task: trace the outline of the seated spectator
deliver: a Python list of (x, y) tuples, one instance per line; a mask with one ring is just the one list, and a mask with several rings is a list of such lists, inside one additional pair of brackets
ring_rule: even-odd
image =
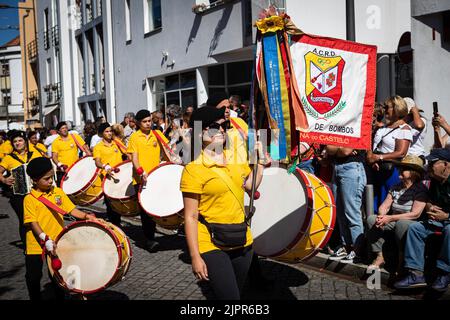
[(408, 114), (405, 120), (411, 128), (413, 139), (409, 149), (408, 154), (417, 156), (423, 159), (426, 154), (424, 146), (424, 142), (426, 137), (427, 128), (426, 124), (426, 120), (423, 115), (423, 110), (419, 109), (415, 103), (413, 99), (408, 97), (404, 99), (408, 107)]
[(436, 232), (442, 232), (443, 236), (443, 242), (437, 262), (437, 277), (432, 285), (433, 289), (439, 291), (446, 291), (450, 281), (450, 152), (446, 149), (437, 149), (432, 151), (427, 158), (429, 174), (432, 180), (429, 195), (429, 201), (426, 205), (425, 209), (428, 219), (420, 222), (416, 222), (409, 227), (406, 238), (404, 264), (408, 272), (406, 277), (395, 283), (394, 287), (398, 289), (404, 289), (422, 287), (427, 286), (426, 280), (423, 274), (425, 262), (425, 243), (429, 236), (436, 234)]
[(401, 183), (394, 186), (390, 189), (388, 195), (378, 210), (378, 215), (372, 215), (368, 217), (367, 222), (368, 228), (367, 237), (370, 247), (369, 251), (377, 256), (369, 267), (369, 269), (380, 269), (384, 264), (384, 259), (382, 249), (385, 239), (387, 233), (394, 233), (397, 246), (401, 257), (398, 261), (402, 261), (403, 251), (403, 245), (409, 225), (415, 222), (421, 215), (428, 199), (427, 192), (428, 191), (422, 181), (424, 171), (421, 159), (415, 156), (407, 156), (397, 164), (400, 174)]
[(402, 97), (395, 96), (388, 99), (385, 103), (385, 115), (386, 127), (378, 129), (374, 137), (373, 152), (369, 151), (367, 154), (367, 163), (375, 172), (373, 173), (374, 179), (374, 207), (377, 212), (379, 207), (386, 197), (389, 190), (392, 186), (400, 182), (398, 171), (389, 160), (400, 160), (408, 154), (410, 145), (413, 139), (411, 128), (404, 120), (408, 114), (408, 108)]
[[(432, 123), (434, 130), (434, 148), (445, 148), (450, 149), (450, 141), (449, 137), (450, 133), (450, 126), (442, 115), (438, 114), (437, 115), (437, 116), (432, 119)], [(445, 132), (441, 137), (441, 127)]]

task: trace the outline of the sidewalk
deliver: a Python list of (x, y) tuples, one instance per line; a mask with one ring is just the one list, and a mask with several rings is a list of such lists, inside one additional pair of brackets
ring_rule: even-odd
[[(336, 276), (361, 283), (362, 284), (366, 284), (366, 279), (372, 275), (367, 273), (366, 272), (368, 265), (361, 263), (357, 263), (345, 264), (338, 261), (329, 260), (329, 254), (319, 253), (316, 256), (304, 262), (293, 265), (294, 266), (300, 266), (302, 265), (310, 267), (320, 272)], [(450, 288), (443, 294), (441, 294), (422, 290), (410, 291), (419, 299), (429, 299), (450, 300)], [(395, 292), (395, 289), (388, 287), (388, 281), (390, 276), (389, 272), (382, 268), (379, 277), (382, 289), (386, 291)], [(88, 210), (96, 213), (103, 214), (106, 209), (102, 202), (104, 201), (99, 201), (93, 205), (88, 207)], [(140, 216), (134, 217), (122, 217), (123, 221), (135, 226), (140, 226)], [(172, 230), (167, 230), (158, 226), (157, 227), (157, 232), (162, 235), (173, 235), (176, 233)], [(398, 292), (394, 294), (404, 295), (406, 296), (412, 294), (409, 292)]]
[[(331, 274), (336, 274), (365, 283), (367, 278), (373, 275), (373, 273), (366, 273), (368, 265), (360, 263), (351, 263), (347, 264), (334, 261), (329, 259), (330, 254), (319, 253), (315, 256), (307, 261), (300, 263), (320, 270), (321, 272), (325, 272)], [(441, 300), (450, 300), (450, 288), (444, 293), (438, 293), (431, 290), (418, 289), (405, 291), (404, 293), (416, 295), (417, 298), (427, 300), (427, 299), (434, 300), (438, 299)], [(381, 269), (380, 276), (381, 287), (386, 290), (403, 294), (403, 292), (399, 292), (392, 288), (388, 288), (388, 281), (390, 276), (389, 272), (384, 269)], [(373, 284), (373, 281), (369, 282)]]

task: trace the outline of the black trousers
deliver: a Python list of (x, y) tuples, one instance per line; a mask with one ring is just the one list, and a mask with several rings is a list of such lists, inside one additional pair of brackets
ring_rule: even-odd
[(65, 172), (59, 171), (57, 171), (56, 174), (57, 182), (56, 180), (57, 187), (60, 187), (61, 186), (61, 182), (63, 177), (65, 174)]
[(111, 206), (110, 200), (105, 196), (105, 200), (106, 210), (107, 208), (106, 213), (109, 221), (116, 226), (121, 227), (121, 215), (114, 211), (112, 207)]
[(230, 251), (214, 250), (201, 255), (206, 264), (210, 281), (209, 282), (218, 300), (240, 300), (241, 293), (252, 261), (253, 253), (252, 247), (242, 248)]
[[(42, 277), (43, 261), (41, 255), (25, 255), (26, 275), (26, 283), (30, 299), (30, 300), (35, 301), (41, 301), (41, 281)], [(52, 288), (54, 291), (56, 301), (57, 300), (64, 300), (65, 293), (52, 279)]]
[(148, 215), (145, 212), (141, 207), (140, 216), (142, 225), (142, 229), (145, 237), (149, 240), (154, 240), (155, 237), (156, 225), (155, 221)]
[(19, 221), (19, 227), (18, 227), (20, 239), (25, 246), (25, 241), (26, 229), (23, 222), (24, 222), (24, 209), (23, 204), (25, 195), (12, 195), (10, 198), (10, 204), (17, 216)]

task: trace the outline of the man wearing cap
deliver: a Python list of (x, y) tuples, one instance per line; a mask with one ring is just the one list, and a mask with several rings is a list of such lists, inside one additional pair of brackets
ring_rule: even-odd
[[(113, 134), (112, 129), (109, 123), (101, 123), (98, 129), (98, 133), (103, 139), (94, 147), (93, 154), (95, 161), (97, 167), (103, 170), (103, 175), (113, 175), (112, 169), (116, 166), (122, 162), (122, 152), (113, 139)], [(107, 209), (107, 215), (109, 220), (116, 226), (120, 227), (121, 220), (121, 216), (113, 210), (110, 204), (109, 200), (105, 195), (105, 202)]]
[[(127, 153), (131, 155), (132, 162), (135, 170), (134, 175), (136, 184), (145, 183), (149, 172), (159, 165), (161, 153), (160, 139), (166, 143), (169, 143), (162, 133), (157, 136), (158, 132), (151, 130), (152, 126), (152, 117), (150, 111), (144, 109), (137, 112), (135, 117), (139, 130), (132, 134), (128, 144)], [(148, 251), (153, 252), (157, 251), (159, 244), (154, 239), (156, 227), (156, 223), (142, 209), (140, 215), (144, 234), (147, 239), (145, 246)]]
[[(95, 216), (79, 211), (63, 191), (59, 188), (53, 186), (53, 181), (54, 173), (52, 164), (49, 158), (40, 157), (32, 160), (29, 164), (26, 171), (33, 181), (33, 187), (30, 193), (25, 197), (23, 205), (24, 215), (24, 223), (27, 227), (26, 240), (25, 265), (26, 269), (26, 282), (29, 294), (31, 300), (41, 300), (40, 284), (42, 276), (43, 260), (42, 256), (43, 252), (52, 258), (52, 267), (56, 269), (62, 267), (58, 259), (59, 266), (54, 264), (56, 256), (56, 247), (54, 241), (64, 227), (62, 212), (69, 214), (78, 219), (96, 221)], [(65, 295), (56, 283), (52, 282), (57, 299), (63, 299)]]
[(428, 220), (412, 224), (408, 230), (405, 248), (405, 268), (409, 269), (408, 275), (403, 279), (393, 285), (398, 289), (403, 289), (419, 287), (423, 287), (427, 285), (423, 274), (425, 261), (425, 242), (429, 236), (441, 232), (443, 236), (443, 241), (438, 260), (437, 261), (438, 275), (432, 286), (433, 290), (444, 292), (450, 283), (450, 152), (445, 149), (434, 149), (427, 158), (429, 174), (432, 179), (429, 194), (430, 200), (425, 207), (425, 211), (428, 216)]
[(79, 150), (83, 152), (88, 156), (92, 155), (91, 151), (88, 146), (85, 142), (78, 134), (74, 133), (69, 134), (68, 127), (66, 122), (59, 122), (56, 128), (59, 135), (52, 144), (52, 158), (58, 169), (57, 176), (58, 179), (57, 184), (59, 185), (63, 176), (68, 168), (72, 166), (79, 158)]
[[(8, 177), (3, 176), (4, 171), (8, 171), (12, 174), (13, 169), (29, 163), (32, 159), (40, 157), (42, 156), (36, 152), (29, 152), (28, 147), (28, 141), (25, 132), (16, 130), (10, 134), (10, 140), (13, 147), (13, 151), (4, 157), (0, 163), (0, 182), (1, 182), (9, 186), (13, 186), (15, 182), (15, 177), (11, 175)], [(19, 193), (16, 191), (10, 198), (10, 204), (17, 215), (19, 220), (19, 233), (22, 243), (25, 243), (25, 230), (23, 226), (23, 201), (26, 193)], [(26, 179), (26, 176), (21, 178)]]

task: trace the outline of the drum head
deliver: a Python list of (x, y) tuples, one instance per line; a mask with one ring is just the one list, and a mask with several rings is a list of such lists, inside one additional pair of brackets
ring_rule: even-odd
[(62, 263), (62, 268), (58, 271), (69, 290), (73, 290), (82, 291), (86, 293), (94, 292), (106, 286), (113, 278), (117, 271), (119, 265), (120, 259), (117, 247), (116, 241), (110, 232), (108, 232), (102, 225), (81, 223), (72, 225), (57, 241), (57, 254)]
[[(311, 216), (309, 208), (310, 205), (306, 189), (306, 184), (303, 177), (297, 172), (290, 174), (283, 168), (265, 168), (262, 182), (258, 189), (261, 195), (259, 199), (254, 201), (254, 205), (256, 210), (251, 222), (251, 227), (252, 235), (254, 240), (253, 247), (257, 254), (263, 256), (272, 256), (276, 255), (295, 244), (301, 236), (301, 232), (307, 229)], [(249, 198), (246, 193), (245, 198), (246, 207), (249, 205)]]
[(146, 185), (142, 189), (139, 196), (139, 201), (143, 209), (149, 214), (158, 217), (166, 217), (177, 213), (183, 210), (184, 206), (182, 194), (180, 187), (181, 178), (184, 167), (182, 165), (172, 164), (165, 165), (162, 165), (149, 174)]
[(113, 177), (107, 177), (104, 179), (103, 190), (105, 195), (110, 198), (117, 199), (122, 199), (131, 197), (136, 194), (135, 189), (133, 185), (133, 166), (132, 162), (126, 162), (117, 166), (120, 170), (119, 172), (113, 173)]
[(71, 195), (81, 190), (89, 184), (95, 177), (98, 169), (95, 164), (95, 161), (93, 157), (86, 157), (79, 160), (71, 167), (61, 183), (61, 188), (67, 195)]

